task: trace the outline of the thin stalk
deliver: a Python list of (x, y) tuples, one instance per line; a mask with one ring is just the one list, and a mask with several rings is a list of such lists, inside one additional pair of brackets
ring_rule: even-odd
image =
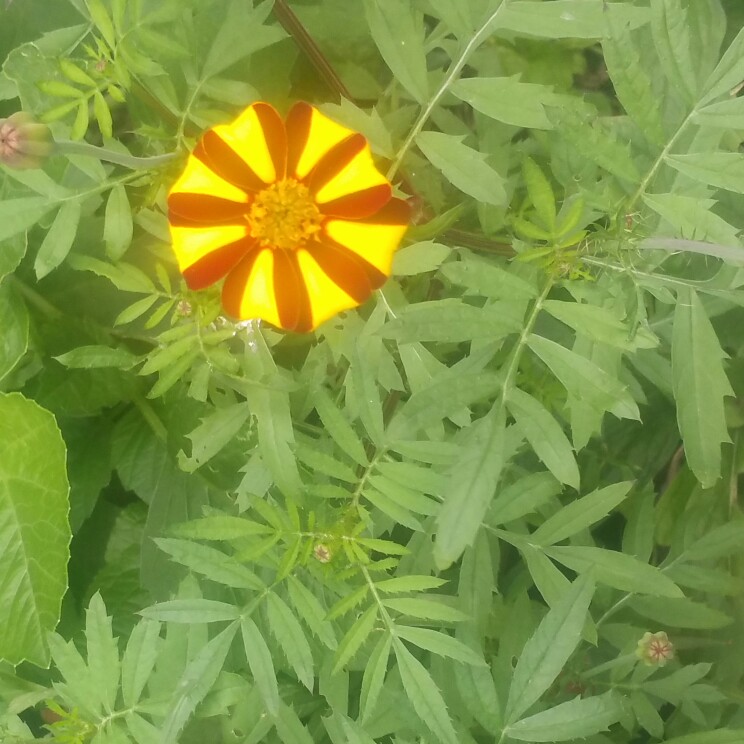
[(88, 143), (68, 140), (56, 140), (55, 145), (55, 152), (60, 154), (81, 155), (116, 164), (135, 170), (144, 170), (157, 168), (169, 163), (178, 157), (178, 153), (170, 153), (162, 155), (146, 157), (138, 157), (97, 146)]
[(460, 55), (449, 67), (443, 81), (435, 93), (420, 113), (398, 153), (387, 174), (388, 180), (392, 180), (400, 166), (403, 159), (440, 100), (458, 78), (465, 65), (472, 54), (490, 34), (492, 25), (500, 13), (508, 4), (511, 0), (502, 0), (499, 6), (488, 18), (464, 48)]

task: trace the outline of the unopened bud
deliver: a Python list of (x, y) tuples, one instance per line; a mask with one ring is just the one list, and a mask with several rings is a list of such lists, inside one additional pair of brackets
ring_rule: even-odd
[(330, 550), (329, 546), (323, 543), (316, 543), (313, 550), (313, 555), (317, 561), (324, 564), (330, 562), (332, 555), (331, 548)]
[(47, 125), (35, 121), (31, 115), (25, 112), (17, 112), (6, 118), (0, 120), (0, 163), (4, 164), (13, 169), (29, 169), (41, 167), (52, 151), (54, 144), (51, 132)]
[(664, 666), (670, 660), (674, 658), (674, 648), (665, 631), (654, 633), (646, 632), (638, 642), (636, 651), (636, 655), (648, 666)]

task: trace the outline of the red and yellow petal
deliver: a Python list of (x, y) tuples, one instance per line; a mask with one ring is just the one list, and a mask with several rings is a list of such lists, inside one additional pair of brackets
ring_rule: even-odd
[(338, 219), (328, 219), (324, 227), (324, 233), (330, 240), (347, 249), (366, 261), (387, 277), (391, 274), (393, 255), (407, 229), (410, 215), (410, 206), (401, 199), (393, 198), (373, 216), (363, 220), (353, 221)]
[(249, 237), (245, 226), (234, 226), (187, 227), (171, 226), (172, 246), (178, 262), (179, 268), (182, 273), (201, 260), (226, 246), (245, 239)]
[(288, 148), (287, 171), (288, 176), (301, 180), (305, 179), (314, 167), (329, 150), (344, 140), (355, 134), (353, 131), (328, 118), (314, 107), (303, 102), (294, 105), (287, 116), (286, 127)]
[(278, 327), (282, 327), (276, 300), (274, 281), (274, 250), (267, 248), (253, 252), (244, 258), (228, 275), (223, 286), (222, 295), (222, 304), (226, 312), (237, 319), (246, 319), (261, 318)]
[(188, 158), (184, 171), (172, 187), (170, 193), (184, 193), (201, 194), (238, 203), (245, 203), (247, 199), (246, 193), (228, 181), (222, 178), (203, 162), (193, 155)]
[(268, 184), (284, 178), (286, 171), (287, 149), (287, 139), (284, 123), (275, 109), (268, 104), (260, 102), (251, 105), (232, 123), (215, 127), (212, 131), (240, 157), (264, 183)]

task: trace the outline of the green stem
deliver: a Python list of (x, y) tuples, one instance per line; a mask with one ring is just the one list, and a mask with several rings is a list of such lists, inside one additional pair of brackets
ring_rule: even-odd
[(82, 142), (66, 140), (56, 140), (55, 145), (55, 152), (62, 154), (86, 156), (123, 166), (133, 170), (148, 169), (153, 169), (169, 163), (179, 156), (177, 152), (162, 155), (146, 157), (139, 157)]
[(441, 85), (419, 115), (396, 157), (387, 174), (388, 180), (392, 180), (416, 137), (420, 132), (436, 106), (452, 84), (456, 81), (471, 55), (490, 34), (494, 22), (500, 13), (508, 4), (511, 0), (502, 0), (499, 6), (488, 18), (467, 44), (458, 58), (450, 66)]

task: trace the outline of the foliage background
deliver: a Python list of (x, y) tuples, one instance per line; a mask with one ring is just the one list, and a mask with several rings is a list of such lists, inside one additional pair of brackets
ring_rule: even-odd
[[(742, 461), (742, 271), (744, 12), (737, 0), (545, 0), (298, 0), (292, 4), (233, 0), (13, 0), (0, 10), (0, 116), (22, 108), (51, 123), (55, 136), (105, 147), (134, 169), (68, 150), (36, 171), (3, 171), (0, 180), (0, 546), (0, 729), (3, 741), (361, 743), (560, 741), (719, 744), (744, 741), (742, 559), (744, 540), (738, 490)], [(216, 293), (187, 293), (169, 251), (164, 196), (199, 133), (261, 98), (284, 108), (301, 97), (364, 134), (416, 205), (416, 222), (396, 260), (395, 277), (364, 308), (336, 319), (309, 337), (221, 318)], [(634, 651), (644, 633), (664, 630), (676, 656), (665, 666), (642, 664)], [(169, 166), (131, 161), (176, 151)]]

